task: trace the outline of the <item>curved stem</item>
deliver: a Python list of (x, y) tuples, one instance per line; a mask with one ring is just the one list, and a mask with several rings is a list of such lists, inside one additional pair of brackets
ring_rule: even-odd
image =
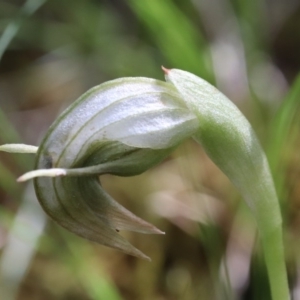
[(197, 117), (199, 121), (199, 128), (193, 138), (201, 144), (208, 155), (213, 161), (225, 174), (237, 188), (247, 203), (255, 218), (263, 247), (273, 300), (290, 300), (287, 279), (283, 246), (281, 213), (277, 196), (266, 156), (250, 124), (236, 106), (225, 96), (212, 86), (202, 79), (190, 73), (179, 70), (166, 70), (166, 79), (174, 85), (182, 96), (187, 106)]

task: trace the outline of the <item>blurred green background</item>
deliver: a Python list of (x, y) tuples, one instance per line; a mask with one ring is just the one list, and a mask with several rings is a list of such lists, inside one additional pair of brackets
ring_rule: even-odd
[[(300, 0), (126, 0), (27, 0), (0, 0), (0, 143), (22, 142), (37, 145), (57, 114), (89, 88), (108, 80), (125, 76), (143, 76), (164, 79), (160, 66), (180, 68), (195, 73), (215, 85), (239, 107), (251, 122), (268, 156), (281, 203), (284, 225), (286, 258), (293, 299), (300, 299), (300, 85)], [(230, 299), (270, 299), (268, 282), (255, 224), (239, 195), (226, 178), (193, 141), (187, 141), (164, 163), (137, 177), (126, 178), (103, 176), (102, 181), (106, 190), (127, 208), (166, 232), (165, 236), (149, 236), (124, 232), (131, 243), (153, 259), (150, 263), (84, 240), (66, 231), (45, 216), (36, 199), (31, 184), (17, 184), (15, 179), (24, 172), (33, 169), (34, 157), (27, 155), (0, 154), (0, 298), (4, 300), (101, 299), (117, 300)]]

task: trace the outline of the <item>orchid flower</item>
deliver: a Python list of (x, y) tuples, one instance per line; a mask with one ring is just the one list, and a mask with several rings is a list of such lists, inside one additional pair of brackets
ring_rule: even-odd
[(20, 177), (19, 182), (34, 178), (35, 190), (40, 203), (48, 215), (65, 228), (85, 238), (123, 251), (129, 254), (144, 258), (148, 258), (118, 234), (118, 230), (130, 230), (145, 233), (162, 233), (159, 229), (134, 215), (119, 204), (103, 190), (98, 177), (107, 173), (122, 176), (130, 176), (140, 174), (160, 162), (170, 154), (176, 146), (191, 136), (201, 145), (212, 160), (228, 177), (240, 192), (247, 203), (256, 220), (264, 250), (266, 263), (269, 274), (273, 299), (289, 299), (284, 259), (280, 208), (266, 157), (250, 124), (237, 107), (218, 90), (202, 79), (190, 73), (175, 69), (163, 69), (166, 75), (166, 82), (147, 78), (122, 78), (104, 83), (88, 91), (61, 114), (49, 129), (39, 148), (27, 145), (2, 145), (0, 150), (12, 152), (36, 153), (36, 169)]

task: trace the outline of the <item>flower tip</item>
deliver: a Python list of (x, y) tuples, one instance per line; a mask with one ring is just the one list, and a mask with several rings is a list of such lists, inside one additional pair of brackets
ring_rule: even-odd
[(160, 230), (156, 228), (157, 230), (157, 232), (155, 233), (165, 235), (165, 232)]
[(143, 259), (149, 262), (152, 262), (152, 259), (149, 257), (145, 255), (141, 257)]
[(63, 176), (67, 175), (67, 173), (65, 169), (54, 168), (52, 169), (43, 169), (30, 171), (21, 176), (17, 179), (17, 182), (22, 182), (38, 177), (52, 177)]
[(5, 144), (0, 146), (0, 151), (8, 152), (13, 153), (33, 153), (33, 154), (37, 153), (38, 149), (38, 147), (30, 145), (22, 144)]
[(168, 69), (163, 66), (161, 66), (161, 69), (164, 71), (165, 75), (169, 75), (168, 74), (170, 71), (170, 69)]

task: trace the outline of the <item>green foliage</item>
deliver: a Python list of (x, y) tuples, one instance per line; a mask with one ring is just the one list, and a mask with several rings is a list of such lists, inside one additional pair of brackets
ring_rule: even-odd
[[(285, 24), (293, 19), (294, 25), (299, 26), (299, 8), (284, 1), (276, 1), (270, 6), (266, 1), (220, 1), (216, 8), (212, 6), (213, 1), (90, 1), (78, 0), (73, 2), (57, 0), (47, 1), (32, 14), (22, 15), (21, 1), (0, 1), (0, 27), (3, 55), (0, 64), (0, 84), (1, 96), (0, 135), (1, 143), (23, 143), (39, 145), (40, 139), (61, 110), (89, 88), (111, 79), (126, 76), (144, 76), (163, 79), (163, 75), (157, 65), (188, 70), (212, 82), (234, 101), (252, 122), (266, 150), (283, 211), (286, 256), (294, 299), (298, 287), (296, 282), (299, 257), (299, 191), (298, 187), (299, 175), (299, 80), (294, 76), (299, 70), (298, 62), (290, 54), (294, 51), (299, 52), (294, 26), (286, 28)], [(50, 222), (45, 230), (42, 224), (43, 213), (28, 214), (27, 222), (18, 217), (27, 211), (24, 185), (15, 182), (14, 178), (33, 168), (33, 157), (15, 154), (11, 157), (1, 153), (0, 248), (1, 292), (4, 286), (13, 299), (151, 299), (224, 299), (225, 295), (233, 295), (238, 299), (268, 299), (269, 290), (265, 285), (267, 281), (261, 250), (255, 240), (255, 227), (251, 218), (245, 211), (235, 190), (218, 169), (193, 142), (189, 141), (173, 154), (165, 163), (145, 174), (131, 178), (104, 176), (102, 183), (109, 193), (126, 207), (166, 232), (165, 236), (126, 235), (127, 239), (153, 259), (151, 263), (131, 258), (85, 241), (72, 235)], [(241, 78), (238, 72), (245, 63), (246, 93), (241, 93)], [(24, 241), (26, 246), (31, 246), (31, 256), (23, 256), (25, 247), (11, 243), (13, 239)], [(17, 24), (17, 30), (9, 39), (3, 34), (11, 24)], [(25, 240), (33, 235), (35, 227), (42, 229), (33, 242)], [(30, 193), (31, 205), (29, 211), (39, 206), (34, 196)], [(257, 98), (261, 105), (254, 110), (252, 103)], [(209, 234), (199, 236), (197, 225)], [(33, 226), (29, 226), (28, 220), (38, 222)], [(291, 45), (279, 36), (295, 42)], [(236, 52), (237, 44), (243, 52)], [(259, 116), (270, 116), (262, 121)], [(221, 58), (216, 60), (218, 52)]]

